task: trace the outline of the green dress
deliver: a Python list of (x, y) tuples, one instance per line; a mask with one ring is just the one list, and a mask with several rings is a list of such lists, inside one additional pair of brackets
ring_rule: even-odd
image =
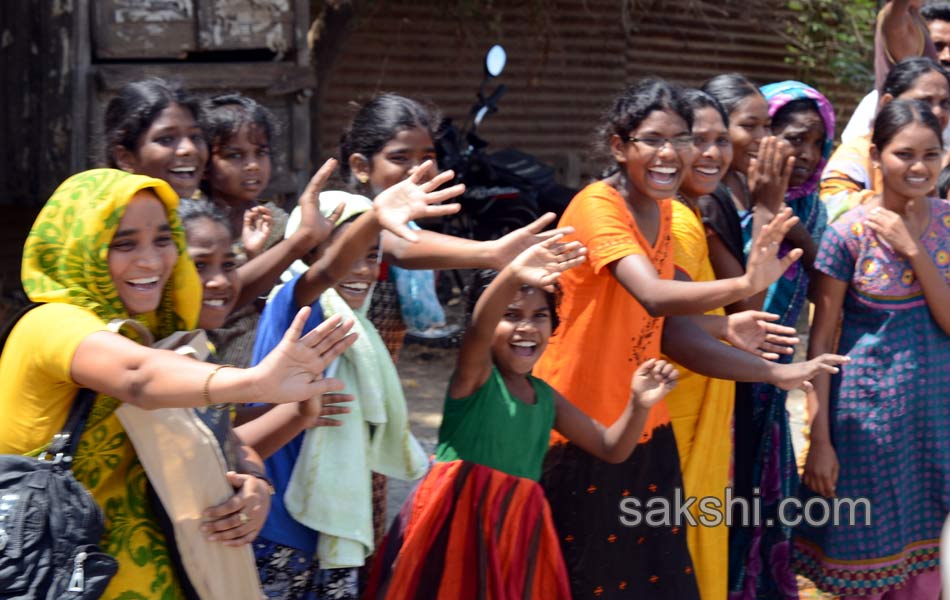
[(472, 395), (459, 399), (446, 398), (436, 457), (437, 462), (463, 460), (486, 466), (508, 474), (538, 481), (541, 475), (542, 464), (548, 449), (550, 432), (554, 424), (555, 410), (553, 389), (545, 382), (533, 376), (528, 377), (535, 391), (536, 401), (532, 406), (511, 395), (499, 371), (493, 366), (488, 380)]

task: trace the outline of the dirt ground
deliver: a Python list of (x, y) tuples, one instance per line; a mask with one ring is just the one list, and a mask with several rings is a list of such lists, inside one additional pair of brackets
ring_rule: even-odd
[[(428, 454), (434, 454), (439, 426), (441, 422), (444, 396), (451, 373), (455, 366), (457, 349), (434, 348), (413, 344), (406, 344), (402, 349), (397, 367), (402, 383), (408, 405), (411, 430)], [(390, 520), (397, 514), (414, 483), (389, 479), (387, 516)]]

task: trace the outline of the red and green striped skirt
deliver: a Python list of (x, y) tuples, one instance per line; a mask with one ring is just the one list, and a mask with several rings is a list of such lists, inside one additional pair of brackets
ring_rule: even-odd
[(464, 461), (452, 461), (435, 465), (408, 498), (377, 552), (365, 598), (380, 599), (424, 599), (545, 600), (570, 599), (567, 573), (547, 501), (540, 485), (533, 480), (512, 476), (484, 466)]

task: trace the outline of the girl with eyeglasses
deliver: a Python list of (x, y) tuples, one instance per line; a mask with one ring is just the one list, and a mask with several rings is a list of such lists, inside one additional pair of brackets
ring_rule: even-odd
[[(738, 322), (714, 315), (665, 320), (667, 315), (697, 315), (764, 289), (800, 256), (796, 251), (779, 260), (775, 253), (781, 240), (795, 221), (787, 210), (761, 230), (748, 273), (732, 280), (683, 282), (674, 280), (673, 199), (693, 161), (693, 111), (678, 88), (664, 81), (650, 79), (634, 84), (619, 96), (609, 112), (602, 136), (616, 165), (615, 172), (581, 190), (568, 207), (559, 225), (576, 229), (567, 239), (580, 241), (588, 250), (589, 261), (564, 273), (560, 280), (563, 295), (557, 310), (560, 322), (534, 372), (593, 418), (607, 425), (617, 422), (628, 400), (631, 377), (636, 366), (659, 356), (661, 340), (673, 359), (710, 376), (748, 381), (766, 379), (789, 388), (799, 387), (819, 370), (835, 371), (836, 357), (824, 356), (811, 363), (779, 366), (716, 340), (723, 337), (737, 346), (757, 353), (770, 331), (763, 321), (751, 319), (750, 327), (737, 327)], [(669, 501), (683, 484), (675, 440), (666, 403), (662, 401), (652, 408), (642, 436), (630, 459), (615, 465), (604, 463), (555, 433), (542, 478), (559, 534), (574, 596), (694, 598), (700, 597), (684, 531), (670, 523), (658, 527), (622, 526), (618, 521), (620, 501), (626, 497)]]

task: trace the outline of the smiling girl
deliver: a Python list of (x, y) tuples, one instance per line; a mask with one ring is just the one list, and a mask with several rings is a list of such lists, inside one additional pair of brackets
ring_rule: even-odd
[(475, 287), (475, 306), (446, 395), (435, 465), (406, 502), (383, 544), (366, 597), (385, 599), (434, 597), (473, 600), (479, 597), (568, 599), (572, 596), (548, 505), (538, 483), (551, 429), (557, 430), (589, 452), (612, 464), (624, 461), (634, 449), (651, 408), (674, 386), (677, 374), (671, 364), (653, 359), (635, 369), (622, 416), (608, 428), (592, 420), (530, 371), (543, 353), (556, 323), (554, 284), (562, 272), (583, 262), (585, 251), (578, 241), (563, 245), (558, 241), (568, 230), (555, 230), (549, 239), (524, 251), (486, 286)]
[(143, 408), (203, 407), (211, 403), (299, 402), (338, 388), (331, 380), (322, 380), (322, 371), (350, 342), (340, 340), (349, 328), (337, 328), (339, 320), (328, 322), (321, 330), (299, 337), (308, 311), (300, 313), (278, 351), (253, 369), (222, 368), (163, 350), (155, 350), (108, 330), (107, 324), (114, 319), (136, 319), (158, 338), (195, 327), (202, 295), (193, 264), (184, 254), (184, 234), (175, 213), (179, 196), (163, 181), (108, 168), (78, 173), (60, 185), (39, 214), (24, 247), (22, 285), (32, 301), (44, 303), (18, 320), (0, 357), (0, 453), (29, 453), (42, 447), (61, 428), (79, 388), (88, 388), (98, 393), (75, 455), (74, 473), (104, 511), (104, 533), (99, 545), (118, 560), (119, 569), (104, 597), (180, 597), (182, 589), (169, 560), (170, 544), (146, 498), (146, 475), (134, 447), (114, 410), (123, 402)]
[(950, 202), (929, 196), (938, 176), (943, 152), (940, 123), (924, 102), (895, 100), (882, 109), (874, 124), (871, 155), (883, 178), (883, 192), (846, 213), (826, 230), (818, 255), (817, 300), (809, 347), (810, 355), (835, 346), (854, 361), (835, 378), (821, 376), (814, 381), (819, 407), (814, 423), (803, 479), (802, 500), (818, 494), (827, 497), (868, 498), (873, 514), (831, 514), (839, 525), (797, 528), (795, 566), (822, 590), (846, 598), (934, 600), (940, 596), (939, 537), (950, 506), (950, 446), (946, 441), (950, 418), (945, 394), (950, 377), (947, 359), (950, 348)]
[[(199, 126), (204, 115), (198, 102), (178, 85), (156, 78), (151, 78), (126, 84), (107, 105), (105, 118), (106, 158), (108, 164), (128, 172), (151, 176), (167, 181), (181, 198), (190, 198), (195, 195), (208, 163), (207, 133)], [(240, 366), (249, 364), (257, 312), (249, 303), (272, 288), (282, 271), (298, 258), (324, 240), (332, 229), (319, 214), (317, 195), (336, 165), (331, 159), (318, 170), (299, 199), (302, 223), (295, 233), (255, 259), (240, 265), (237, 272), (241, 283), (239, 297), (233, 309), (245, 312), (232, 320), (232, 328), (213, 335), (222, 361)], [(259, 129), (250, 125), (260, 122), (260, 134), (269, 134), (269, 120), (259, 105), (240, 96), (227, 95), (214, 119), (215, 139), (230, 138), (243, 131), (243, 140)], [(262, 158), (256, 146), (250, 153), (255, 158), (247, 170), (263, 181), (257, 160), (265, 160), (269, 166), (269, 155)], [(262, 248), (267, 234), (259, 230), (255, 234)], [(231, 214), (243, 218), (243, 210)], [(257, 219), (268, 228), (267, 219)], [(260, 136), (251, 136), (259, 142)], [(239, 178), (242, 170), (236, 169)]]
[[(603, 135), (617, 168), (614, 174), (585, 188), (571, 201), (559, 225), (576, 229), (567, 239), (582, 241), (591, 259), (560, 277), (564, 295), (558, 310), (560, 322), (534, 372), (586, 413), (603, 424), (613, 424), (623, 412), (635, 366), (659, 356), (666, 315), (700, 314), (766, 288), (799, 254), (775, 257), (778, 241), (794, 223), (787, 212), (762, 231), (747, 274), (733, 279), (713, 281), (675, 281), (671, 227), (673, 198), (693, 160), (692, 111), (678, 88), (660, 80), (643, 80), (620, 94), (609, 113)], [(618, 526), (615, 500), (628, 495), (643, 499), (662, 497), (671, 502), (682, 481), (674, 436), (665, 401), (652, 408), (639, 445), (631, 457), (620, 465), (609, 465), (556, 435), (542, 482), (551, 502), (575, 596), (654, 594), (672, 598), (697, 598), (698, 592), (684, 534), (674, 526), (629, 528)], [(693, 326), (710, 328), (682, 336), (701, 341), (708, 338), (715, 349), (726, 348), (711, 336), (729, 336), (725, 318), (698, 317)], [(760, 364), (762, 376), (771, 368)]]
[(198, 121), (200, 110), (199, 101), (180, 87), (156, 78), (151, 78), (126, 84), (107, 105), (105, 113), (105, 156), (107, 166), (164, 180), (169, 183), (180, 198), (191, 198), (198, 189), (208, 158), (208, 148)]

